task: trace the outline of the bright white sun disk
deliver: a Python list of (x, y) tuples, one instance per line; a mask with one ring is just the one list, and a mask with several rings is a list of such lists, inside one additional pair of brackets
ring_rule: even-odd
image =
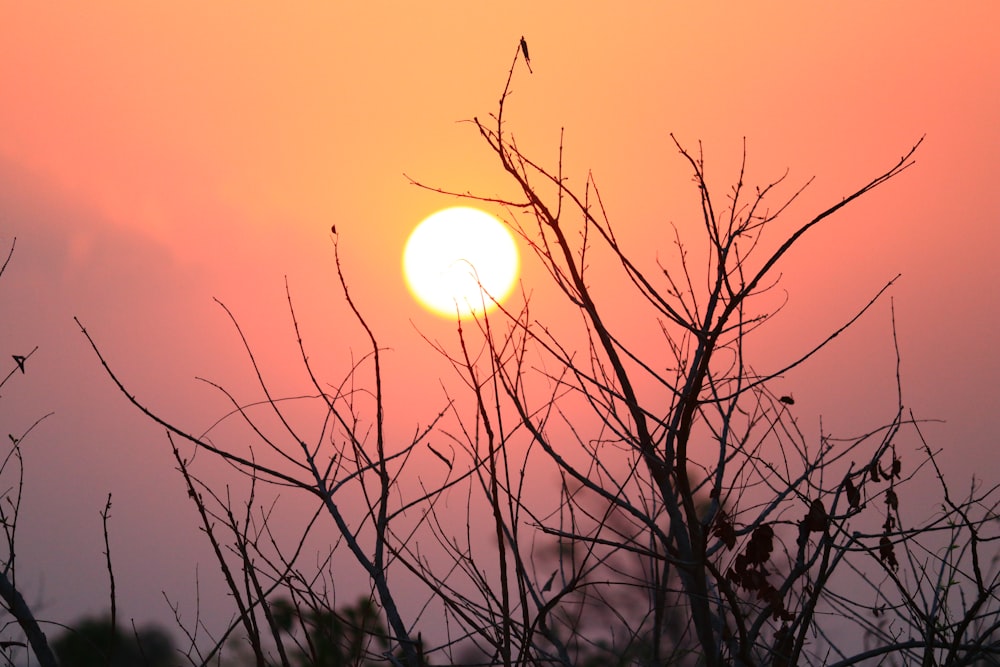
[(507, 228), (491, 215), (477, 209), (466, 207), (454, 207), (437, 212), (420, 223), (410, 235), (403, 254), (403, 268), (408, 286), (418, 300), (431, 311), (446, 317), (481, 315), (508, 296), (513, 289), (519, 269), (519, 258), (515, 242)]

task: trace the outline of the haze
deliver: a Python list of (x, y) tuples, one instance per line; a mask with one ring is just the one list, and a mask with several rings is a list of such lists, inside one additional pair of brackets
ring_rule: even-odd
[[(553, 168), (564, 128), (565, 175), (579, 185), (592, 170), (621, 241), (645, 267), (672, 257), (673, 228), (698, 233), (697, 194), (668, 134), (692, 148), (700, 141), (719, 197), (735, 179), (745, 137), (751, 183), (765, 183), (789, 169), (792, 183), (817, 180), (790, 212), (790, 222), (836, 200), (886, 168), (925, 134), (915, 168), (862, 201), (806, 241), (786, 266), (783, 284), (791, 299), (758, 352), (761, 366), (808, 347), (847, 318), (893, 276), (905, 403), (923, 417), (945, 420), (926, 429), (933, 445), (948, 448), (947, 464), (962, 475), (997, 470), (994, 428), (1000, 358), (993, 343), (1000, 313), (996, 176), (1000, 169), (1000, 65), (995, 4), (851, 3), (699, 8), (660, 3), (615, 10), (608, 6), (448, 3), (296, 8), (174, 1), (156, 8), (133, 2), (60, 8), (7, 2), (0, 37), (0, 249), (18, 246), (0, 285), (0, 338), (5, 356), (40, 348), (0, 400), (3, 428), (15, 434), (52, 410), (25, 448), (26, 485), (19, 537), (19, 582), (44, 615), (65, 622), (108, 607), (100, 512), (112, 492), (112, 546), (123, 616), (173, 625), (163, 592), (192, 611), (198, 582), (206, 614), (224, 594), (161, 430), (117, 394), (71, 318), (78, 315), (135, 395), (164, 415), (201, 433), (227, 411), (225, 401), (194, 377), (250, 388), (253, 376), (231, 324), (213, 296), (235, 313), (280, 393), (301, 390), (294, 338), (284, 289), (287, 278), (314, 362), (340, 378), (364, 343), (340, 296), (329, 229), (337, 225), (342, 263), (355, 300), (386, 347), (390, 432), (404, 438), (442, 406), (440, 380), (451, 373), (422, 337), (451, 341), (455, 325), (425, 312), (408, 294), (398, 267), (407, 234), (424, 216), (459, 200), (414, 187), (404, 174), (437, 188), (492, 196), (510, 191), (501, 169), (468, 120), (493, 114), (522, 33), (530, 43), (533, 73), (517, 69), (504, 119), (522, 151)], [(787, 379), (804, 424), (859, 432), (896, 403), (888, 300), (807, 369)], [(525, 255), (523, 278), (541, 314), (551, 305), (545, 278)], [(627, 302), (608, 311), (628, 318)]]

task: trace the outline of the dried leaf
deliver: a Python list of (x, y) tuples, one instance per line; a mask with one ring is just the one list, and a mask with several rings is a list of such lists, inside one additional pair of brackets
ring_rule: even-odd
[(892, 542), (887, 536), (883, 536), (880, 540), (879, 547), (879, 556), (881, 561), (889, 566), (894, 571), (898, 570), (899, 565), (894, 552), (894, 546)]
[(734, 565), (734, 570), (736, 574), (741, 575), (746, 571), (748, 563), (748, 559), (744, 553), (737, 554)]
[(717, 514), (712, 529), (712, 534), (723, 542), (729, 550), (733, 549), (736, 543), (736, 535), (735, 530), (728, 516), (724, 511), (720, 509)]
[(747, 570), (743, 578), (743, 584), (745, 589), (758, 591), (758, 598), (762, 598), (764, 589), (766, 587), (767, 583), (765, 576), (757, 570)]
[(895, 492), (892, 488), (886, 490), (885, 502), (891, 510), (896, 511), (898, 510), (898, 498)]
[(755, 529), (747, 546), (746, 551), (746, 556), (748, 564), (763, 564), (768, 560), (773, 549), (773, 542), (774, 532), (771, 526), (764, 524)]
[(845, 477), (844, 484), (844, 488), (846, 496), (851, 507), (856, 509), (860, 509), (861, 495), (859, 489), (854, 485), (850, 475)]
[(769, 583), (765, 582), (758, 596), (759, 598), (768, 602), (773, 620), (777, 620), (790, 621), (794, 620), (794, 615), (787, 610), (781, 597), (777, 589)]
[(829, 522), (829, 517), (821, 500), (817, 498), (811, 502), (809, 511), (806, 516), (800, 524), (807, 532), (826, 532)]

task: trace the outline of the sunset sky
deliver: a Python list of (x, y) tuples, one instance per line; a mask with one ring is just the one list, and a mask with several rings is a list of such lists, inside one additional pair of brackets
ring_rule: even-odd
[[(216, 297), (237, 317), (280, 391), (301, 391), (301, 375), (281, 372), (297, 359), (284, 288), (286, 275), (313, 359), (339, 378), (365, 344), (337, 285), (330, 225), (337, 226), (341, 261), (354, 299), (385, 347), (390, 434), (406, 438), (441, 406), (441, 381), (453, 373), (424, 339), (453, 341), (455, 324), (425, 311), (408, 295), (399, 266), (409, 230), (433, 211), (462, 202), (410, 183), (487, 196), (510, 194), (511, 183), (469, 120), (494, 114), (522, 34), (530, 44), (533, 74), (517, 64), (505, 113), (506, 128), (529, 157), (554, 170), (563, 133), (565, 176), (581, 186), (591, 170), (622, 244), (647, 268), (673, 257), (671, 222), (694, 244), (698, 240), (697, 191), (669, 135), (695, 150), (701, 141), (710, 182), (721, 202), (735, 179), (745, 137), (749, 183), (765, 184), (788, 170), (790, 185), (817, 179), (787, 215), (788, 230), (886, 170), (923, 135), (915, 166), (820, 227), (788, 259), (782, 279), (790, 301), (757, 353), (761, 368), (808, 348), (848, 318), (898, 272), (894, 298), (905, 404), (933, 423), (925, 431), (955, 474), (997, 476), (996, 422), (1000, 357), (994, 343), (1000, 318), (1000, 202), (995, 181), (1000, 171), (1000, 11), (994, 3), (747, 3), (704, 8), (676, 3), (635, 3), (626, 10), (604, 3), (309, 3), (292, 8), (262, 3), (169, 3), (3, 4), (0, 13), (0, 250), (17, 249), (0, 283), (0, 362), (39, 346), (26, 371), (4, 386), (0, 409), (4, 433), (18, 433), (52, 410), (27, 443), (18, 581), (45, 616), (65, 622), (108, 606), (99, 510), (113, 493), (112, 543), (123, 615), (171, 623), (162, 593), (192, 605), (196, 563), (205, 592), (222, 590), (161, 430), (117, 393), (71, 318), (78, 316), (134, 394), (164, 416), (201, 433), (226, 411), (225, 403), (195, 376), (240, 388), (253, 380), (238, 338)], [(790, 383), (807, 427), (860, 433), (895, 406), (890, 304), (886, 300)], [(540, 320), (559, 306), (545, 273), (525, 254), (522, 278)], [(609, 300), (606, 311), (623, 323), (631, 314), (628, 298)]]

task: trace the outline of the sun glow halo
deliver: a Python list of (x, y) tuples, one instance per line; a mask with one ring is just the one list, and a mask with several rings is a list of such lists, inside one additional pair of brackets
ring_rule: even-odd
[(431, 311), (445, 317), (469, 317), (490, 310), (509, 295), (514, 286), (519, 269), (519, 256), (514, 240), (507, 228), (494, 217), (478, 209), (467, 207), (453, 207), (436, 212), (421, 222), (410, 235), (403, 253), (403, 272), (410, 290), (421, 304)]

